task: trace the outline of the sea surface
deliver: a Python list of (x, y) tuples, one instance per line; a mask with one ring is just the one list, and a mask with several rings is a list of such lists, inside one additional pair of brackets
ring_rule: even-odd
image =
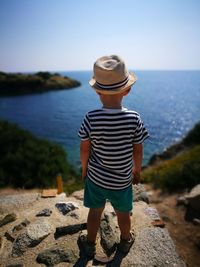
[[(172, 144), (179, 141), (200, 119), (200, 71), (135, 71), (138, 79), (128, 96), (124, 97), (123, 106), (139, 112), (150, 134), (150, 138), (145, 141), (144, 160), (143, 164), (145, 165), (153, 154), (161, 152)], [(93, 89), (88, 85), (88, 81), (93, 74), (88, 71), (75, 71), (71, 72), (61, 72), (59, 73), (81, 81), (81, 87), (66, 90), (54, 91), (31, 95), (8, 97), (0, 97), (0, 119), (4, 119), (13, 122), (30, 131), (36, 136), (49, 139), (60, 144), (66, 149), (69, 161), (75, 166), (80, 167), (79, 150), (79, 140), (77, 133), (84, 115), (87, 111), (101, 107), (98, 97)]]

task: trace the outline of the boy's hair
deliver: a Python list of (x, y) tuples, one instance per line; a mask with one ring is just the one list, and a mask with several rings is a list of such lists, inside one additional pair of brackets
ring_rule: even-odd
[(94, 74), (93, 78), (89, 81), (89, 84), (98, 92), (102, 94), (117, 94), (125, 91), (129, 88), (136, 82), (137, 78), (134, 73), (129, 72), (126, 67), (124, 62), (119, 56), (115, 55), (110, 55), (112, 56), (104, 56), (96, 60), (94, 64), (93, 70)]

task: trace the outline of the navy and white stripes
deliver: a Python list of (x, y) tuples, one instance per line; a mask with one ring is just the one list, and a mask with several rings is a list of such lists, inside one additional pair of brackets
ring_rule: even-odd
[(87, 176), (96, 184), (104, 188), (109, 189), (118, 190), (126, 188), (132, 183), (133, 153), (133, 144), (141, 144), (148, 137), (148, 133), (143, 124), (138, 113), (134, 111), (131, 111), (123, 108), (114, 110), (110, 109), (101, 109), (88, 112), (83, 121), (79, 133), (79, 137), (83, 140), (91, 139), (91, 153), (88, 165), (88, 171)]
[(129, 76), (127, 76), (124, 80), (117, 83), (112, 84), (108, 85), (103, 84), (98, 82), (97, 80), (96, 83), (97, 84), (99, 88), (106, 90), (111, 89), (117, 89), (124, 86), (125, 85), (126, 85), (129, 80)]

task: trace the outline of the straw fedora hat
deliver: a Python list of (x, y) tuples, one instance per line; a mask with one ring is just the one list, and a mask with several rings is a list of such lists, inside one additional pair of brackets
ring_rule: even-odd
[(104, 94), (117, 94), (122, 92), (128, 89), (129, 88), (136, 82), (137, 78), (134, 74), (129, 72), (126, 67), (124, 62), (119, 56), (115, 55), (110, 55), (112, 56), (104, 56), (98, 59), (97, 60), (94, 64), (94, 66), (93, 70), (94, 74), (93, 78), (89, 81), (90, 86), (94, 88), (97, 92)]

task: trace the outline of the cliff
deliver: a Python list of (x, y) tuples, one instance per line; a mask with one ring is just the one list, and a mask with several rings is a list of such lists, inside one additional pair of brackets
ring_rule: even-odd
[(90, 266), (154, 267), (152, 266), (163, 267), (168, 266), (185, 267), (185, 265), (176, 252), (174, 244), (167, 230), (156, 209), (151, 207), (148, 203), (148, 195), (145, 191), (142, 185), (134, 186), (134, 209), (131, 217), (132, 223), (132, 228), (136, 235), (134, 243), (128, 255), (114, 254), (117, 242), (119, 241), (119, 229), (117, 225), (115, 213), (110, 204), (111, 203), (107, 203), (102, 219), (97, 241), (97, 254), (94, 260), (89, 262), (85, 261), (77, 244), (77, 240), (81, 231), (85, 231), (86, 227), (86, 222), (88, 209), (82, 206), (83, 191), (77, 191), (68, 197), (63, 193), (53, 198), (42, 198), (40, 193), (22, 193), (0, 196), (0, 209), (1, 215), (0, 224), (1, 230), (0, 245), (1, 243), (0, 251), (1, 261), (0, 265), (4, 267), (13, 266), (69, 266), (85, 266), (92, 267)]

